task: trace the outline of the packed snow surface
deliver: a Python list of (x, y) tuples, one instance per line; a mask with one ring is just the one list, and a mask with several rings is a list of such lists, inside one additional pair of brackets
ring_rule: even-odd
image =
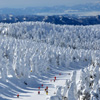
[[(24, 23), (5, 24), (1, 23), (0, 26), (0, 100), (34, 100), (70, 100), (99, 100), (100, 98), (100, 50), (100, 25), (88, 26), (71, 26), (65, 25), (63, 26), (57, 25), (41, 22), (22, 22)], [(48, 95), (45, 90), (45, 89), (48, 85)], [(57, 80), (54, 80), (56, 76)], [(38, 91), (40, 91), (40, 94), (38, 94)], [(18, 96), (19, 93), (19, 98)]]

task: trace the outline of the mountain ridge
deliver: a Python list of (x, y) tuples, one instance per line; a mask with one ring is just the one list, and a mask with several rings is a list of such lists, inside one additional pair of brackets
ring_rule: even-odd
[(83, 16), (69, 15), (60, 15), (46, 16), (31, 15), (25, 15), (27, 16), (23, 15), (21, 16), (7, 15), (0, 15), (0, 22), (3, 23), (11, 23), (22, 22), (26, 21), (27, 22), (31, 21), (35, 22), (39, 21), (40, 22), (45, 22), (54, 24), (65, 25), (93, 25), (100, 24), (100, 15), (94, 16)]

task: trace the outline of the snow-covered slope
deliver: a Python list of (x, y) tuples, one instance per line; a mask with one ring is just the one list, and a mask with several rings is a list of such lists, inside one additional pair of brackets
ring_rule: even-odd
[[(58, 88), (57, 93), (59, 93), (55, 95), (57, 96), (52, 96), (51, 95), (50, 100), (100, 100), (100, 63), (99, 61), (100, 59), (97, 59), (93, 61), (92, 64), (87, 67), (88, 68), (81, 69), (77, 71), (73, 71), (73, 74), (71, 79), (66, 80), (66, 82), (64, 86), (58, 87), (61, 89), (59, 90)], [(56, 99), (51, 99), (54, 98)], [(60, 96), (59, 94), (60, 92)], [(57, 99), (58, 98), (60, 99)]]
[[(79, 78), (84, 76), (82, 75), (90, 75), (89, 71), (91, 71), (91, 67), (93, 64), (97, 64), (96, 62), (100, 60), (100, 51), (99, 53), (100, 45), (100, 25), (92, 26), (63, 26), (50, 24), (42, 22), (43, 23), (37, 22), (22, 22), (24, 23), (6, 24), (0, 24), (0, 80), (1, 84), (0, 89), (0, 94), (1, 99), (0, 100), (4, 100), (5, 96), (8, 97), (12, 98), (19, 90), (21, 93), (21, 88), (26, 88), (26, 84), (29, 87), (33, 88), (37, 88), (42, 81), (43, 80), (49, 79), (54, 76), (54, 75), (59, 73), (59, 71), (65, 71), (72, 70), (73, 72), (72, 77), (70, 80), (66, 80), (66, 82), (65, 87), (59, 87), (57, 91), (56, 96), (50, 97), (50, 100), (61, 100), (62, 96), (68, 98), (68, 100), (78, 100), (78, 93), (80, 90), (83, 94), (80, 96), (84, 95), (83, 90), (79, 89), (80, 86), (83, 86), (84, 81), (85, 83), (84, 86), (84, 90), (90, 90), (92, 95), (92, 90), (96, 89), (94, 86), (93, 89), (88, 89), (87, 83), (85, 81), (85, 77), (83, 78)], [(70, 96), (70, 94), (75, 92), (73, 90), (77, 91), (75, 95), (77, 96)], [(6, 91), (5, 87), (9, 88), (10, 86), (11, 91)], [(93, 74), (98, 67), (97, 65), (96, 65), (93, 71), (94, 71)], [(18, 84), (16, 90), (16, 85), (13, 84)], [(96, 81), (97, 83), (98, 81), (98, 77)], [(62, 90), (63, 92), (58, 92)], [(53, 97), (55, 98), (57, 99), (53, 99)], [(89, 100), (93, 100), (95, 99), (91, 99)], [(87, 70), (88, 68), (88, 71), (84, 71)], [(61, 95), (58, 94), (61, 93)], [(33, 80), (34, 82), (31, 81)], [(69, 84), (70, 86), (67, 85)], [(65, 100), (67, 99), (62, 99)]]

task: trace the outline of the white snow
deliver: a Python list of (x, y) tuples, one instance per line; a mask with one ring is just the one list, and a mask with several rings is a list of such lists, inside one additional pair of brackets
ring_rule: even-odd
[[(88, 26), (73, 26), (65, 25), (63, 26), (57, 25), (41, 22), (22, 22), (24, 23), (5, 24), (1, 23), (0, 26), (0, 100), (35, 100), (84, 100), (82, 99), (91, 100), (98, 100), (100, 99), (99, 94), (100, 96), (99, 85), (100, 82), (99, 78), (100, 74), (99, 75), (100, 67), (100, 51), (99, 53), (100, 47), (100, 25)], [(47, 93), (43, 90), (48, 86), (49, 87), (48, 91), (48, 95), (45, 94)], [(38, 87), (40, 87), (40, 94), (38, 94)], [(57, 79), (54, 83), (54, 78), (56, 75)], [(17, 94), (19, 94), (19, 98), (17, 98)], [(45, 85), (42, 88), (41, 84)]]

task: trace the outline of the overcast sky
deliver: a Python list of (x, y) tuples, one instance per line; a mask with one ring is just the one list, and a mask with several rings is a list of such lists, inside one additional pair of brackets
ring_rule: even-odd
[(100, 1), (100, 0), (0, 0), (0, 8), (8, 7), (13, 8), (22, 8), (27, 7), (42, 6), (50, 6), (61, 5), (65, 5), (69, 6), (78, 4), (89, 3), (93, 2), (94, 3), (98, 1)]

